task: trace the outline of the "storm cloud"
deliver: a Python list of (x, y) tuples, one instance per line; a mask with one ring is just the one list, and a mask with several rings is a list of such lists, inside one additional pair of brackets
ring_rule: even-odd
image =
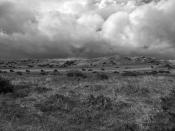
[(128, 1), (124, 0), (36, 0), (0, 0), (0, 56), (6, 58), (27, 57), (50, 58), (75, 57), (95, 57), (113, 54), (134, 55), (149, 55), (175, 58), (175, 1), (171, 0), (132, 0)]

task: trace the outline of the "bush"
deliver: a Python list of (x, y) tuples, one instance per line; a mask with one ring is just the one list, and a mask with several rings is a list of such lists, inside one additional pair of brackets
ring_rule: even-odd
[(93, 69), (88, 69), (89, 72), (93, 71)]
[(58, 70), (56, 69), (55, 68), (53, 72), (55, 73), (58, 73)]
[(100, 69), (103, 71), (105, 71), (105, 69), (103, 68)]
[(82, 68), (82, 71), (86, 71), (86, 69), (84, 68)]
[(30, 70), (26, 70), (26, 73), (30, 73)]
[(137, 76), (139, 74), (137, 72), (131, 71), (124, 71), (123, 73), (122, 71), (122, 76)]
[(80, 71), (71, 71), (67, 73), (67, 76), (70, 77), (75, 77), (86, 78), (86, 75), (84, 74)]
[(41, 69), (40, 71), (41, 75), (47, 75), (47, 72), (45, 70)]
[(10, 69), (10, 72), (13, 72), (11, 73), (16, 72), (14, 70)]
[(15, 73), (17, 73), (17, 75), (22, 75), (23, 73), (19, 71)]
[(119, 74), (121, 72), (116, 71), (112, 72), (115, 74)]
[(109, 79), (108, 75), (107, 75), (103, 73), (99, 73), (98, 75), (97, 73), (97, 77), (101, 80), (108, 80)]
[(8, 93), (12, 93), (14, 90), (13, 84), (12, 86), (11, 83), (9, 82), (10, 81), (3, 78), (0, 78), (0, 94), (3, 93), (4, 94)]

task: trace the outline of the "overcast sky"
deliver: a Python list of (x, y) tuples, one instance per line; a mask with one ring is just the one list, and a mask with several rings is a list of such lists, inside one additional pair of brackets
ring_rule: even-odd
[(68, 57), (94, 57), (112, 54), (135, 55), (149, 55), (175, 58), (175, 0), (156, 0), (151, 2), (151, 0), (75, 0), (0, 0), (0, 57), (10, 58), (21, 57), (57, 58)]

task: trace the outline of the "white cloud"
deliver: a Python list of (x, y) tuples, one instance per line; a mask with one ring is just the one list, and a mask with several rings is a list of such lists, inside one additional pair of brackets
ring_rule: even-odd
[(38, 1), (30, 0), (0, 0), (0, 55), (3, 57), (55, 57), (88, 56), (93, 56), (106, 55), (111, 53), (134, 54), (146, 54), (168, 56), (175, 56), (175, 23), (174, 25), (175, 17), (175, 2), (171, 0), (164, 0), (147, 4), (139, 4), (133, 0), (128, 1), (124, 0), (49, 0), (36, 0)]

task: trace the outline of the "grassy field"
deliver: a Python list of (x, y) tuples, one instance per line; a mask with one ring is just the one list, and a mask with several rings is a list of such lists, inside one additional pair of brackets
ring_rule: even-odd
[(128, 74), (123, 75), (117, 72), (90, 71), (71, 70), (71, 71), (55, 72), (46, 74), (42, 72), (40, 74), (24, 73), (20, 74), (15, 72), (7, 73), (1, 73), (0, 84), (0, 131), (173, 131), (175, 128), (175, 77), (171, 75), (146, 74), (137, 76)]

